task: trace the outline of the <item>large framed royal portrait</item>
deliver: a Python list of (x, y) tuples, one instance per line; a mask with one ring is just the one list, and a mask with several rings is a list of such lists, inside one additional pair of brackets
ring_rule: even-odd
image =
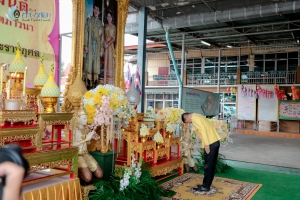
[(83, 75), (82, 77), (87, 89), (91, 89), (95, 88), (98, 84), (107, 84), (114, 85), (114, 76), (116, 52), (117, 30), (116, 26), (117, 18), (117, 1), (113, 0), (85, 0), (84, 24), (84, 28), (83, 57)]
[(84, 89), (77, 89), (70, 92), (71, 88), (78, 87), (82, 88), (78, 82), (78, 78), (82, 79), (86, 89), (93, 89), (99, 84), (111, 84), (117, 87), (124, 88), (124, 75), (123, 71), (124, 61), (124, 41), (125, 27), (129, 4), (129, 0), (72, 0), (73, 6), (72, 41), (72, 53), (71, 68), (64, 93), (64, 99), (62, 109), (64, 112), (68, 112), (72, 110), (74, 106), (71, 106), (70, 99), (75, 97), (79, 101), (83, 93)]

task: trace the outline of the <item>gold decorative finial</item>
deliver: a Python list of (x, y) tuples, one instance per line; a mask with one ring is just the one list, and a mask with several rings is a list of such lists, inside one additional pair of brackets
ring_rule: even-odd
[(77, 113), (78, 118), (79, 117), (83, 115), (87, 115), (87, 113), (84, 108), (84, 105), (83, 100), (82, 98), (80, 105), (80, 107)]
[(21, 51), (21, 49), (20, 42), (17, 42), (17, 50)]
[(54, 63), (52, 63), (51, 66), (51, 72), (54, 72)]
[(44, 55), (42, 54), (40, 58), (40, 63), (43, 64), (44, 59)]

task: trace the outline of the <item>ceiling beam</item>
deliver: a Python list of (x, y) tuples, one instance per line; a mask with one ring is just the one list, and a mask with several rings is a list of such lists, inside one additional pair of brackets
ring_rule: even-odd
[(212, 12), (216, 12), (215, 11), (212, 7), (210, 7), (206, 1), (202, 0), (202, 1)]
[[(244, 31), (243, 33), (239, 33), (236, 31), (239, 34), (232, 34), (232, 28), (230, 27), (223, 28), (225, 27), (210, 29), (201, 29), (203, 30), (185, 32), (187, 35), (187, 33), (192, 34), (197, 34), (201, 35), (202, 34), (207, 35), (211, 35), (210, 36), (199, 38), (202, 39), (215, 39), (227, 37), (237, 37), (254, 35), (258, 35), (263, 34), (284, 32), (293, 31), (298, 31), (299, 28), (291, 29), (290, 23), (291, 24), (297, 24), (300, 28), (300, 20), (294, 20), (292, 21), (287, 21), (289, 22), (284, 21), (272, 23), (266, 23), (251, 25), (249, 25), (234, 27)], [(273, 25), (285, 25), (285, 28), (280, 30), (272, 30)], [(170, 33), (171, 38), (172, 37), (179, 37), (183, 33), (179, 32), (180, 33), (176, 32), (174, 33)], [(153, 37), (160, 38), (166, 36), (161, 34), (156, 34), (158, 35), (152, 35)], [(249, 32), (249, 29), (252, 29), (252, 32)], [(224, 35), (225, 32), (229, 34)], [(220, 35), (219, 33), (224, 33)]]
[[(242, 30), (238, 29), (240, 28), (235, 28), (233, 23), (227, 22), (225, 22), (225, 24), (233, 29), (239, 33), (243, 33)], [(245, 36), (245, 38), (249, 41), (250, 41), (255, 45), (257, 45), (257, 42), (249, 36)]]
[[(173, 48), (177, 50), (181, 50), (182, 48), (182, 46), (172, 43), (171, 44), (172, 48)], [(155, 37), (147, 37), (147, 40), (155, 41), (159, 39)], [(162, 41), (161, 44), (167, 44), (167, 42), (166, 41)], [(136, 34), (131, 34), (133, 35), (138, 37), (138, 36), (137, 32)]]
[[(183, 33), (194, 38), (199, 38), (203, 36), (201, 35), (196, 35), (188, 33), (184, 33), (187, 32), (186, 29), (182, 28), (178, 28), (176, 29)], [(221, 46), (217, 44), (216, 43), (211, 41), (210, 39), (210, 41), (204, 40), (206, 41), (202, 40), (203, 41), (208, 43), (218, 48), (222, 47)]]
[[(154, 20), (160, 23), (161, 25), (162, 23), (162, 17), (155, 12), (152, 12), (151, 9), (147, 9), (149, 10), (148, 12), (148, 16)], [(140, 7), (141, 7), (143, 6), (130, 2), (130, 6), (134, 8), (139, 11)]]
[[(253, 35), (261, 35), (277, 33), (281, 33), (293, 31), (300, 31), (300, 28), (290, 29), (287, 28), (287, 29), (278, 30), (257, 32), (237, 34), (219, 35), (208, 36), (204, 37), (188, 39), (184, 40), (187, 41), (195, 41), (211, 39), (218, 39), (232, 37), (230, 38), (241, 37)], [(175, 41), (171, 41), (174, 42), (181, 42), (181, 40), (177, 40)], [(158, 43), (164, 43), (162, 42), (155, 42)]]

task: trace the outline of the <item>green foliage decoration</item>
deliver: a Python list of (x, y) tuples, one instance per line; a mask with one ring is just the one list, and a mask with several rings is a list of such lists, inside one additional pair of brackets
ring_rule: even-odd
[[(137, 178), (135, 172), (139, 166), (138, 164), (134, 164), (134, 166), (129, 168), (116, 167), (114, 172), (111, 176), (109, 181), (100, 180), (93, 185), (98, 189), (90, 192), (89, 196), (89, 200), (118, 200), (116, 199), (125, 200), (159, 200), (163, 197), (171, 197), (175, 195), (175, 192), (170, 190), (164, 190), (162, 186), (152, 178), (151, 169), (145, 162), (140, 167), (140, 171), (141, 173), (139, 178)], [(126, 175), (125, 175), (130, 169), (132, 172), (129, 179), (129, 183), (126, 188), (122, 190), (120, 184)]]

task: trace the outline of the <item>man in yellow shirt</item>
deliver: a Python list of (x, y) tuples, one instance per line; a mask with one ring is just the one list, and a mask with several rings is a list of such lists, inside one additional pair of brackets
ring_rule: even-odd
[(199, 114), (193, 113), (186, 113), (182, 114), (182, 121), (185, 123), (192, 123), (202, 142), (202, 148), (204, 148), (204, 157), (205, 161), (204, 168), (204, 175), (203, 184), (201, 185), (197, 185), (197, 187), (193, 188), (194, 190), (199, 191), (209, 191), (211, 185), (214, 178), (215, 170), (216, 167), (220, 144), (220, 139), (221, 139), (219, 135), (214, 127), (205, 116)]

